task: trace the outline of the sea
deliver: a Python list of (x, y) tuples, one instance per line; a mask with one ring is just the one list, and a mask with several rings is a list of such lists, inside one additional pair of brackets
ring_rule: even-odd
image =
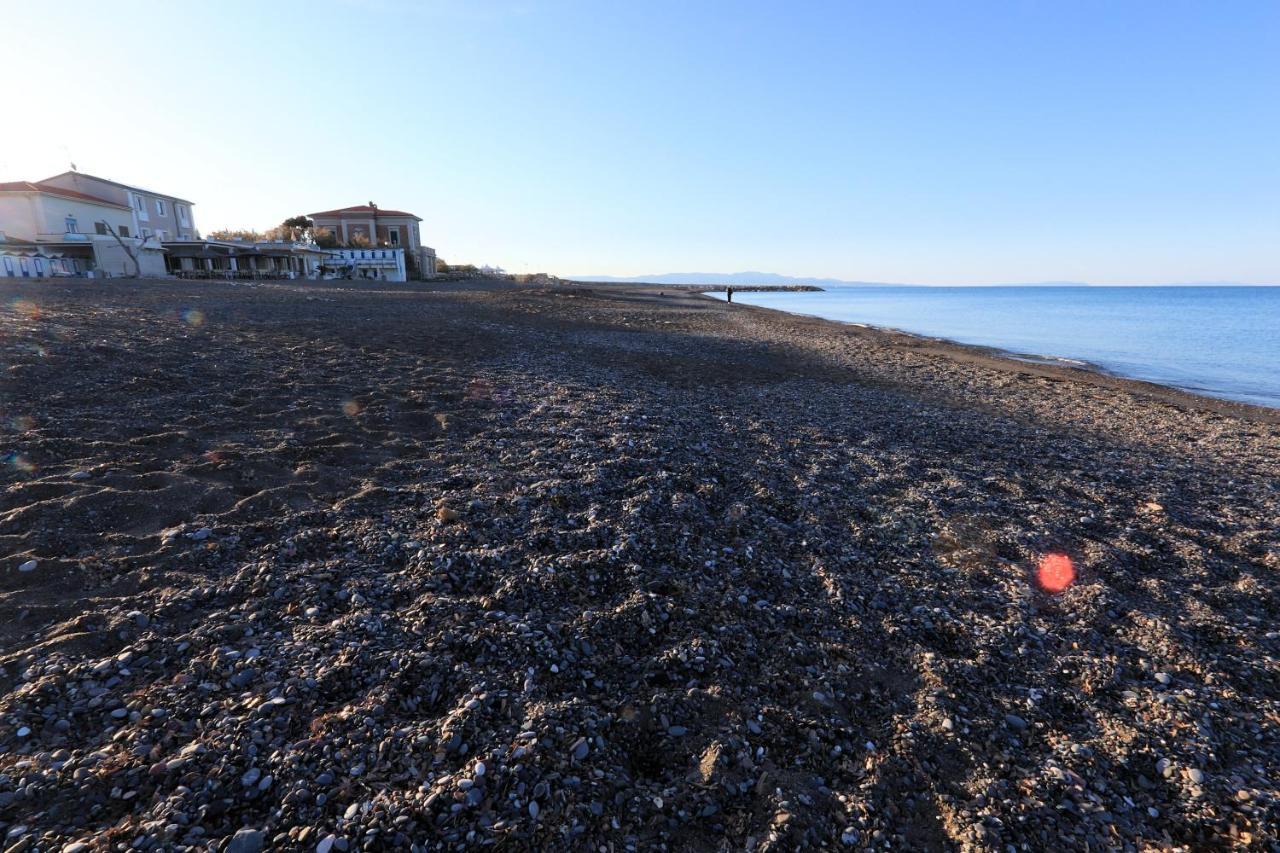
[(1205, 395), (1280, 408), (1280, 287), (1232, 286), (979, 286), (967, 287), (885, 286), (836, 286), (820, 292), (734, 292), (735, 302), (1002, 349), (1012, 354), (1073, 363)]

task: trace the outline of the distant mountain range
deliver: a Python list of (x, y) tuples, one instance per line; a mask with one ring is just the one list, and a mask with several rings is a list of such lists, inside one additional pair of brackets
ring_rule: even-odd
[[(921, 286), (906, 283), (859, 281), (824, 278), (798, 277), (754, 271), (731, 273), (670, 273), (642, 276), (624, 277), (601, 275), (580, 275), (566, 276), (567, 280), (589, 282), (716, 285), (811, 285), (821, 287), (850, 286), (873, 287), (900, 287)], [(1093, 286), (1085, 282), (1059, 281), (1004, 283), (988, 286), (1035, 287)], [(1241, 286), (1234, 282), (1193, 282), (1172, 284), (1166, 286)]]

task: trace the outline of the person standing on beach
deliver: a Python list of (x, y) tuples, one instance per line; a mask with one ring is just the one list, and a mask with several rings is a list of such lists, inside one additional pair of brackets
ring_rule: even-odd
[(727, 302), (732, 304), (733, 291), (733, 287), (728, 287), (726, 291), (727, 295)]

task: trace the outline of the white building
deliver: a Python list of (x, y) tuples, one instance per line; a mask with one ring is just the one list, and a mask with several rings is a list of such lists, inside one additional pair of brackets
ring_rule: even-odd
[(68, 171), (40, 181), (41, 185), (79, 192), (130, 208), (132, 219), (130, 233), (141, 238), (156, 237), (162, 242), (200, 239), (194, 220), (193, 203), (185, 199), (74, 171)]
[(404, 250), (400, 248), (343, 248), (324, 250), (327, 256), (323, 265), (327, 277), (402, 282), (407, 281), (407, 274)]
[(60, 261), (57, 265), (50, 263), (48, 274), (111, 276), (162, 276), (166, 274), (163, 250), (157, 239), (140, 237), (134, 229), (132, 210), (127, 206), (85, 193), (39, 182), (0, 182), (0, 232), (5, 233), (5, 256), (10, 262), (0, 261), (0, 275), (19, 277), (23, 275), (22, 257), (28, 258), (26, 266), (34, 273), (37, 266), (45, 267), (45, 259)]

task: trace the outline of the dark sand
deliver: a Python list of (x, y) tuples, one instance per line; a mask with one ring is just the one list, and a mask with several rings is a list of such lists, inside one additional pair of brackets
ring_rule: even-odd
[[(220, 849), (239, 831), (233, 849), (605, 849), (1276, 849), (1280, 755), (1280, 427), (1276, 413), (1063, 367), (1016, 362), (981, 350), (722, 303), (698, 295), (610, 287), (235, 285), (188, 282), (0, 283), (4, 482), (0, 516), (0, 835), (9, 849)], [(1070, 555), (1079, 576), (1061, 595), (1042, 589), (1035, 568), (1050, 553)]]

